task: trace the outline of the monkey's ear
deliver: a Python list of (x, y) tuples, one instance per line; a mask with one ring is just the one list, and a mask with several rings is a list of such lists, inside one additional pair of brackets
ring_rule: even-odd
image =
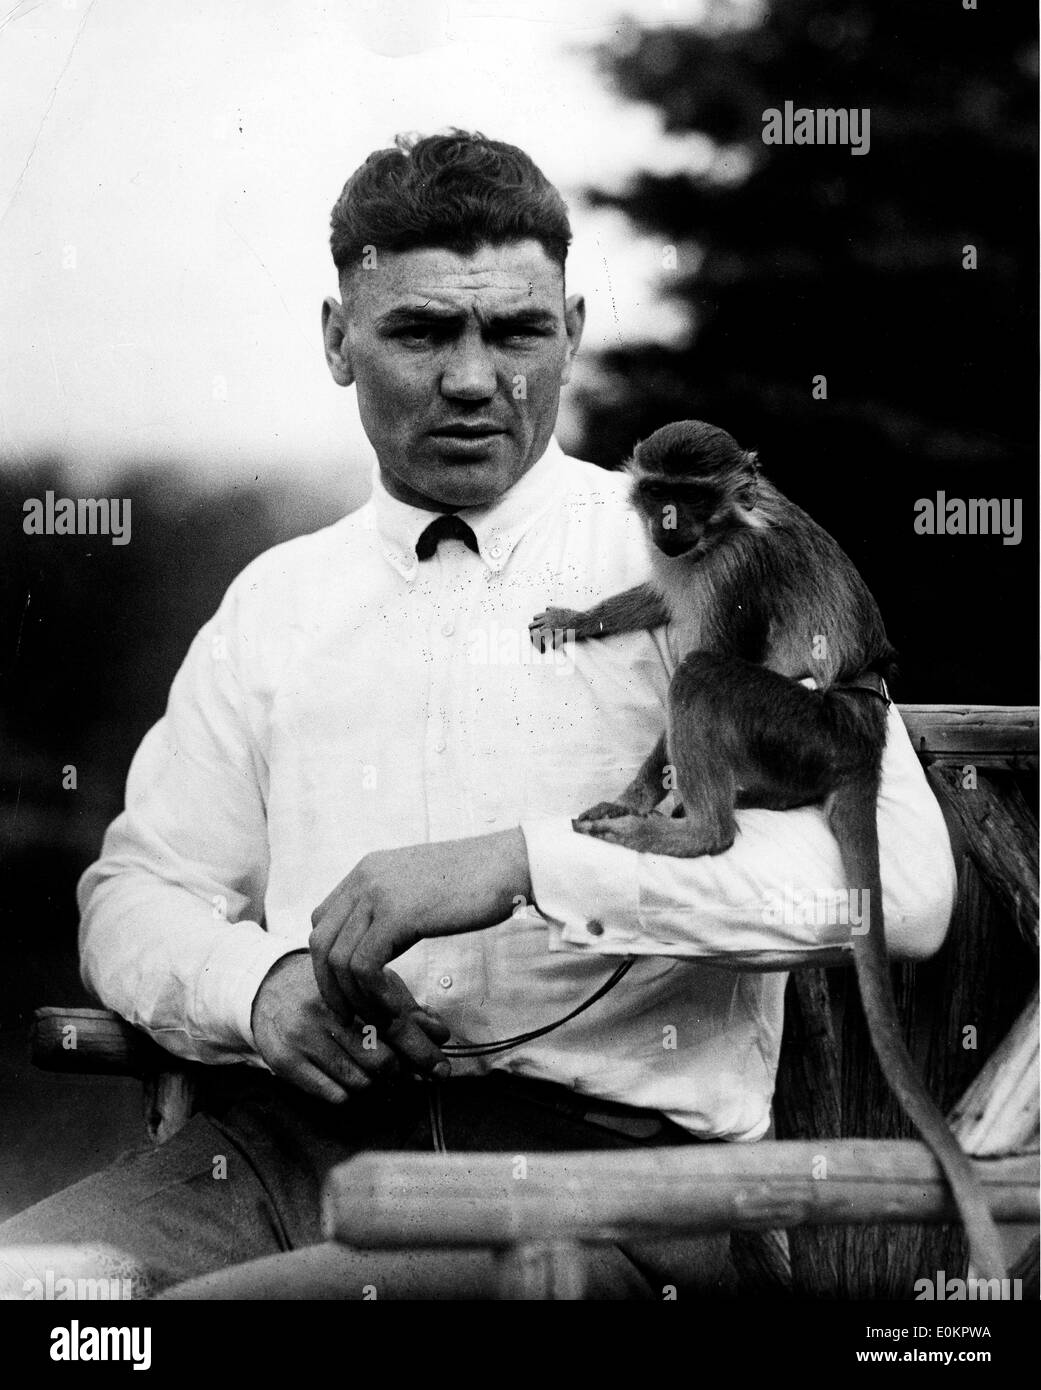
[(741, 505), (750, 511), (756, 506), (758, 499), (761, 466), (756, 451), (745, 451), (744, 460), (749, 475), (747, 480), (738, 491), (738, 497)]

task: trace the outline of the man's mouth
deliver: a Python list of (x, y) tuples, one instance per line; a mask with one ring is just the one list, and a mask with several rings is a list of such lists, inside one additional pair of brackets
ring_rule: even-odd
[(460, 463), (483, 463), (492, 457), (496, 441), (506, 434), (505, 430), (488, 422), (466, 421), (441, 426), (429, 432), (440, 446), (439, 452), (444, 461)]
[(436, 428), (430, 431), (433, 436), (453, 440), (484, 440), (505, 433), (502, 428), (493, 424), (484, 422), (457, 422)]

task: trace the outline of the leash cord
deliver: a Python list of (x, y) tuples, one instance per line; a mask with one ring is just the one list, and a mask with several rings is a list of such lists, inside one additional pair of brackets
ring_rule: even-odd
[(441, 1049), (446, 1055), (464, 1057), (489, 1055), (507, 1050), (552, 1032), (584, 1012), (611, 990), (623, 977), (634, 963), (636, 957), (626, 957), (606, 981), (590, 996), (565, 1016), (547, 1025), (505, 1039), (463, 1044), (445, 1044)]

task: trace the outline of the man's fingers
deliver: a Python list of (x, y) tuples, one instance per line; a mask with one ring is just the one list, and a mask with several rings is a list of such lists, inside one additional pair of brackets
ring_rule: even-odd
[[(364, 897), (356, 898), (344, 917), (344, 904), (333, 895), (314, 912), (310, 948), (319, 990), (329, 1009), (340, 1019), (377, 1029), (374, 1046), (366, 1050), (364, 1032), (359, 1053), (358, 1039), (341, 1037), (337, 1044), (348, 1063), (366, 1073), (382, 1071), (390, 1065), (378, 1052), (381, 1044), (415, 1070), (428, 1075), (449, 1065), (438, 1044), (448, 1041), (450, 1030), (434, 1011), (421, 1007), (398, 975), (386, 967), (386, 946), (372, 929), (372, 909)], [(349, 1086), (349, 1077), (336, 1070), (336, 1077)]]
[(451, 1030), (436, 1012), (423, 1005), (418, 1005), (413, 1015), (415, 1022), (424, 1029), (434, 1042), (440, 1045), (448, 1041), (451, 1036)]
[(373, 1076), (388, 1077), (400, 1069), (397, 1055), (379, 1035), (376, 1025), (358, 1023), (355, 1030), (346, 1034), (341, 1044), (348, 1057), (368, 1075)]
[(414, 998), (402, 979), (392, 969), (386, 968), (381, 972), (382, 979), (381, 988), (385, 1008), (388, 1004), (393, 1009), (393, 1016), (383, 1030), (383, 1034), (391, 1047), (411, 1065), (424, 1074), (434, 1073), (437, 1068), (443, 1067), (446, 1076), (449, 1068), (447, 1059), (435, 1040), (446, 1041), (450, 1033), (435, 1012), (421, 1007)]
[(345, 1022), (349, 1022), (354, 1018), (355, 1010), (341, 983), (331, 958), (331, 953), (339, 938), (339, 928), (335, 916), (322, 917), (324, 903), (313, 915), (313, 928), (309, 941), (309, 947), (315, 976), (319, 991), (324, 1001), (336, 1016)]
[(330, 1031), (325, 1039), (317, 1038), (309, 1058), (328, 1078), (348, 1092), (367, 1089), (372, 1085), (373, 1078), (351, 1058), (341, 1041)]
[(434, 1011), (418, 1004), (396, 973), (388, 969), (384, 971), (385, 985), (381, 1008), (389, 1011), (377, 1031), (377, 1036), (391, 1051), (396, 1066), (402, 1060), (414, 1069), (428, 1074), (447, 1060), (439, 1047), (451, 1037), (451, 1030)]
[(387, 956), (375, 932), (370, 931), (371, 912), (361, 907), (350, 916), (330, 954), (330, 963), (337, 975), (340, 985), (359, 1017), (380, 1025), (381, 1029), (393, 1019), (417, 1011), (419, 1005), (400, 977), (387, 967)]
[(445, 1055), (416, 1020), (416, 1014), (394, 1019), (386, 1028), (386, 1036), (389, 1043), (403, 1059), (423, 1075), (447, 1076), (450, 1071), (450, 1065)]
[(338, 988), (354, 1014), (372, 1022), (381, 1023), (393, 1010), (392, 1004), (384, 1004), (382, 970), (367, 968), (364, 948), (372, 926), (372, 909), (363, 899), (353, 903), (349, 912), (342, 920), (327, 953), (327, 961)]
[(305, 1092), (331, 1104), (340, 1105), (350, 1098), (348, 1093), (342, 1085), (328, 1075), (321, 1067), (304, 1058), (297, 1058), (291, 1066), (278, 1073)]

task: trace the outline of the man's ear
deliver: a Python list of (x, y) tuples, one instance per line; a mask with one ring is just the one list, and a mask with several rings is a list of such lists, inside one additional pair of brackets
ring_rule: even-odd
[(567, 383), (570, 378), (574, 359), (578, 351), (584, 327), (586, 310), (584, 298), (579, 294), (568, 296), (565, 302), (565, 327), (568, 340), (568, 347), (561, 373), (561, 384)]
[(322, 329), (326, 361), (334, 381), (341, 386), (350, 386), (354, 380), (346, 331), (346, 314), (342, 305), (331, 296), (324, 300), (322, 308)]

